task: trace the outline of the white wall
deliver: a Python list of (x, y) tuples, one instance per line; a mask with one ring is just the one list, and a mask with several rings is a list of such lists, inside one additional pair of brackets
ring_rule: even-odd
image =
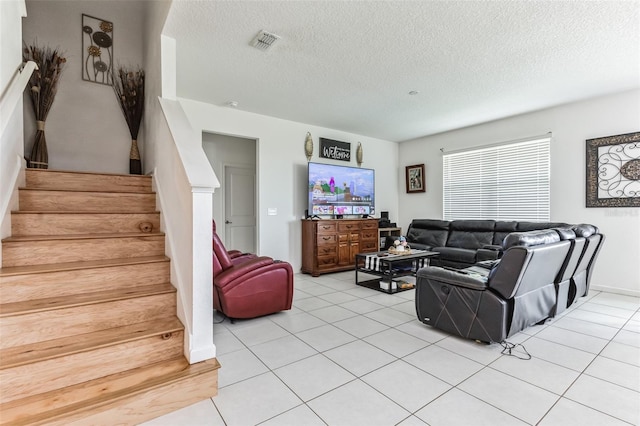
[[(170, 75), (175, 79), (175, 62), (172, 69), (164, 69), (162, 65), (162, 39), (161, 35), (171, 4), (170, 0), (157, 0), (149, 3), (146, 14), (144, 57), (145, 81), (145, 110), (141, 130), (145, 136), (144, 149), (141, 153), (142, 155), (143, 172), (148, 173), (156, 167), (156, 151), (157, 139), (170, 136), (163, 123), (164, 117), (157, 97), (167, 97), (162, 88), (162, 79), (165, 74)], [(175, 92), (169, 97), (174, 98)], [(166, 136), (162, 134), (166, 130)]]
[[(301, 268), (301, 227), (300, 220), (304, 217), (307, 201), (306, 195), (307, 163), (303, 147), (306, 133), (311, 132), (314, 142), (314, 161), (347, 165), (347, 163), (318, 158), (319, 136), (351, 143), (353, 161), (348, 165), (357, 166), (354, 153), (358, 141), (362, 142), (364, 153), (363, 167), (376, 169), (376, 208), (377, 212), (389, 210), (392, 221), (397, 215), (397, 182), (398, 147), (396, 143), (343, 132), (331, 129), (264, 116), (189, 100), (180, 100), (195, 130), (237, 136), (257, 140), (258, 206), (258, 226), (259, 230), (258, 253), (290, 262), (296, 272)], [(278, 214), (274, 216), (267, 216), (268, 208), (277, 208)]]
[[(49, 168), (69, 170), (122, 173), (129, 173), (129, 153), (131, 138), (123, 116), (111, 86), (99, 84), (82, 80), (82, 39), (81, 34), (83, 13), (113, 22), (114, 28), (114, 70), (119, 66), (142, 66), (144, 58), (144, 43), (145, 9), (151, 2), (142, 1), (98, 0), (93, 1), (27, 0), (27, 17), (23, 23), (23, 39), (26, 44), (36, 43), (60, 49), (66, 54), (67, 62), (60, 80), (58, 92), (46, 122), (45, 132), (49, 156)], [(25, 98), (24, 107), (25, 155), (30, 155), (35, 129), (31, 101)], [(139, 145), (144, 152), (144, 130), (137, 137)]]
[(448, 151), (534, 136), (552, 132), (551, 155), (551, 220), (572, 223), (590, 223), (598, 226), (607, 237), (597, 262), (591, 285), (595, 288), (606, 289), (628, 294), (640, 295), (640, 208), (585, 208), (585, 164), (586, 160), (585, 149), (587, 139), (640, 131), (640, 90), (628, 92), (560, 106), (402, 143), (399, 149), (399, 165), (403, 176), (404, 166), (424, 162), (426, 166), (427, 190), (425, 194), (406, 194), (403, 179), (398, 187), (401, 219), (403, 227), (407, 226), (413, 218), (442, 218), (442, 160), (440, 147)]
[[(203, 133), (202, 138), (204, 151), (216, 175), (220, 181), (220, 189), (213, 194), (213, 217), (218, 228), (217, 233), (226, 246), (225, 234), (224, 195), (225, 176), (224, 171), (224, 166), (233, 166), (256, 167), (256, 141), (251, 139), (241, 138), (225, 135), (207, 133)], [(227, 247), (231, 249), (234, 247)]]
[(0, 61), (0, 94), (2, 94), (22, 62), (21, 47), (22, 40), (21, 38), (22, 30), (21, 22), (24, 5), (24, 0), (0, 1), (0, 26), (2, 30), (0, 34), (0, 50), (1, 54)]

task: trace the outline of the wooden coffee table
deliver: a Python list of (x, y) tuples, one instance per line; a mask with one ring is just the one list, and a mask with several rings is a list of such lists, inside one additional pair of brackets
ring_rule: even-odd
[[(411, 276), (415, 277), (417, 271), (421, 268), (429, 265), (431, 259), (438, 257), (440, 253), (423, 250), (411, 250), (404, 254), (392, 254), (388, 252), (362, 253), (356, 255), (355, 279), (356, 285), (362, 286), (390, 294), (415, 288), (412, 286), (406, 286), (402, 289), (397, 283), (402, 277)], [(376, 276), (378, 278), (359, 281), (359, 274), (363, 273)]]

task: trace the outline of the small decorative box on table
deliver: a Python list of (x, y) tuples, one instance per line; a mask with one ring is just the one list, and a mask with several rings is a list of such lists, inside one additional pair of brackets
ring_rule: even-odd
[[(414, 288), (413, 282), (404, 283), (401, 279), (403, 277), (415, 277), (417, 271), (421, 268), (429, 265), (430, 259), (439, 256), (439, 253), (430, 251), (409, 249), (399, 252), (389, 253), (391, 252), (361, 253), (356, 255), (356, 261), (355, 278), (356, 284), (362, 286), (387, 293), (394, 293), (407, 290)], [(359, 274), (363, 273), (375, 276), (380, 278), (359, 281)]]

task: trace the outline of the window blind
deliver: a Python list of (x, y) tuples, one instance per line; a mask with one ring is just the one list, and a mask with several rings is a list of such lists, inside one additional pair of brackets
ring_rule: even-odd
[(443, 216), (445, 220), (468, 219), (521, 220), (526, 221), (550, 221), (550, 136), (545, 136), (482, 148), (447, 154), (443, 155)]

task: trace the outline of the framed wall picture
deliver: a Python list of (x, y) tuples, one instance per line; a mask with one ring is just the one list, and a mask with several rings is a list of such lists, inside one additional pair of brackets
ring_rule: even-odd
[(425, 168), (424, 164), (419, 164), (417, 165), (406, 166), (406, 192), (411, 193), (426, 192), (425, 175)]
[(586, 140), (586, 207), (640, 207), (640, 132), (631, 133)]

